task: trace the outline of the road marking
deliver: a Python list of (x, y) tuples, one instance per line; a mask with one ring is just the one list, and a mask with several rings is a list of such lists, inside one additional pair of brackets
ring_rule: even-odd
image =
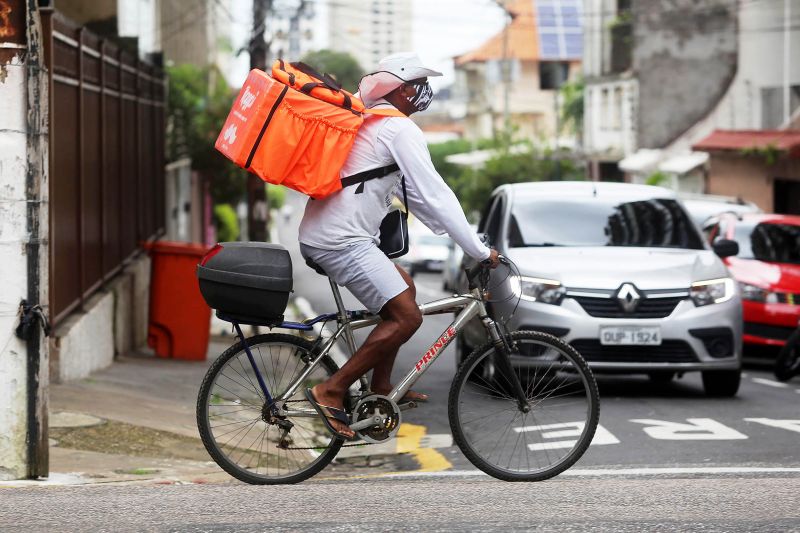
[(688, 418), (686, 423), (682, 423), (651, 419), (630, 419), (631, 422), (643, 424), (649, 426), (644, 428), (645, 433), (652, 438), (659, 440), (739, 440), (748, 439), (747, 436), (710, 418)]
[[(642, 467), (638, 468), (607, 468), (585, 469), (573, 468), (562, 473), (557, 477), (626, 477), (693, 474), (717, 475), (766, 474), (800, 474), (800, 467)], [(382, 477), (392, 478), (421, 477), (490, 477), (479, 470), (449, 470), (451, 471), (417, 473), (413, 472), (391, 473), (382, 475)]]
[(745, 421), (758, 423), (772, 427), (784, 429), (786, 430), (800, 433), (800, 420), (784, 420), (765, 418), (744, 418)]
[(402, 423), (397, 434), (397, 446), (396, 453), (409, 453), (413, 455), (421, 467), (415, 472), (436, 472), (446, 470), (452, 467), (452, 464), (439, 452), (435, 449), (430, 447), (423, 447), (422, 443), (426, 433), (425, 426), (406, 423)]
[(772, 380), (763, 378), (752, 378), (752, 382), (760, 384), (777, 388), (786, 388), (789, 386), (784, 383)]
[[(544, 425), (538, 425), (518, 427), (512, 429), (517, 433), (524, 433), (536, 431), (540, 431), (542, 439), (553, 438), (580, 437), (585, 427), (585, 422), (572, 422), (570, 423), (560, 423)], [(527, 447), (532, 451), (572, 448), (576, 444), (577, 440), (561, 440), (528, 444)], [(619, 444), (620, 442), (615, 436), (602, 426), (598, 425), (594, 436), (591, 445), (602, 445)]]

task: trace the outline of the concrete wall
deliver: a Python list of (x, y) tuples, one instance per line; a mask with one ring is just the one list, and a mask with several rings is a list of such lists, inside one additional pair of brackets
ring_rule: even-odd
[(727, 90), (736, 73), (738, 43), (737, 20), (737, 5), (727, 0), (707, 0), (703, 2), (692, 0), (634, 0), (632, 7), (634, 22), (634, 39), (633, 66), (639, 86), (637, 147), (652, 148), (665, 147), (710, 113)]
[(144, 255), (136, 259), (104, 289), (86, 303), (84, 311), (74, 313), (67, 318), (51, 336), (50, 376), (53, 383), (85, 378), (95, 371), (111, 365), (115, 355), (134, 351), (146, 345), (149, 302), (150, 268), (150, 258)]
[(736, 197), (753, 202), (766, 212), (772, 212), (774, 208), (774, 179), (796, 180), (800, 183), (800, 160), (796, 159), (781, 158), (772, 165), (766, 164), (763, 158), (756, 156), (744, 156), (734, 153), (717, 152), (712, 154), (710, 161), (710, 174), (708, 178), (708, 193)]
[(0, 49), (11, 53), (0, 55), (0, 431), (0, 480), (20, 478), (26, 476), (27, 378), (27, 352), (25, 343), (14, 335), (19, 320), (20, 302), (27, 297), (27, 258), (25, 252), (27, 236), (26, 174), (27, 170), (26, 70), (21, 51)]

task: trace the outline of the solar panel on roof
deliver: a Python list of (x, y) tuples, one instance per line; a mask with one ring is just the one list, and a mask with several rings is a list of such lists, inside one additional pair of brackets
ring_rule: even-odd
[(582, 55), (582, 38), (581, 5), (580, 0), (537, 0), (536, 5), (537, 14), (536, 19), (540, 43), (540, 55), (542, 60), (559, 60), (580, 59)]

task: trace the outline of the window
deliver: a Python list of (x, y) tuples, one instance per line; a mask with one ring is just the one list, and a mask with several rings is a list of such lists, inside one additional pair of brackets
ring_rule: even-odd
[(504, 200), (499, 196), (489, 215), (485, 231), (489, 238), (490, 243), (498, 243), (504, 208)]
[(623, 103), (623, 92), (622, 87), (616, 87), (614, 90), (614, 94), (612, 110), (612, 117), (611, 127), (619, 131), (622, 127)]
[(569, 71), (569, 63), (565, 62), (539, 62), (540, 89), (545, 90), (553, 90), (557, 89), (568, 79)]
[(676, 200), (656, 198), (626, 202), (619, 199), (590, 198), (538, 199), (534, 197), (516, 198), (512, 214), (513, 221), (509, 229), (509, 244), (517, 247), (558, 246), (604, 246), (703, 249), (702, 239), (694, 224)]

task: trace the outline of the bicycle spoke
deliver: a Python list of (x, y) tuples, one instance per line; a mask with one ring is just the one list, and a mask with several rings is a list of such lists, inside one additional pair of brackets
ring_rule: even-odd
[[(262, 419), (263, 404), (265, 400), (254, 374), (260, 373), (271, 395), (279, 398), (308, 366), (306, 358), (310, 356), (310, 349), (302, 346), (305, 341), (294, 341), (290, 338), (285, 342), (253, 342), (250, 347), (255, 367), (242, 348), (217, 368), (206, 394), (205, 425), (216, 448), (229, 466), (226, 470), (238, 477), (240, 472), (272, 482), (309, 472), (315, 465), (329, 462), (340, 446), (319, 421), (313, 418), (286, 416), (286, 426), (279, 426), (269, 411)], [(301, 390), (326, 379), (333, 373), (319, 362), (304, 382), (298, 385)], [(332, 453), (326, 453), (332, 447)]]
[[(493, 347), (471, 357), (459, 375), (457, 411), (457, 424), (453, 430), (458, 433), (457, 442), (471, 461), (488, 473), (505, 480), (509, 476), (522, 476), (526, 479), (545, 479), (558, 473), (576, 461), (588, 445), (587, 439), (594, 431), (597, 416), (596, 389), (592, 376), (585, 371), (579, 356), (574, 356), (569, 346), (535, 333), (521, 332), (515, 334), (514, 341), (518, 348), (509, 373), (501, 372)], [(519, 381), (528, 405), (519, 407), (514, 384)]]

